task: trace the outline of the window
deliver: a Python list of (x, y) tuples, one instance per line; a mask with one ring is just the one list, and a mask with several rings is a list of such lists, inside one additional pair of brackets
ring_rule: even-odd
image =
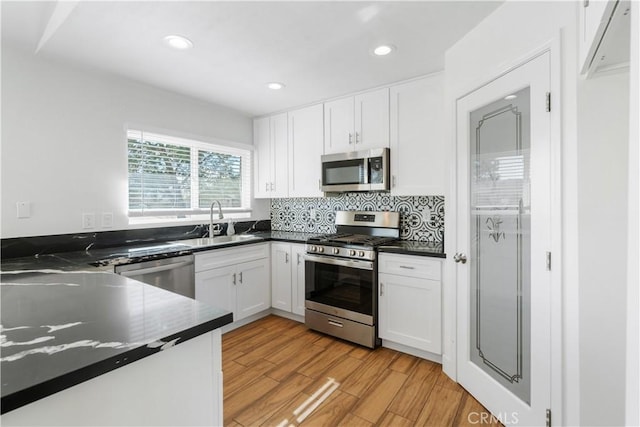
[(250, 150), (172, 137), (130, 129), (127, 133), (128, 143), (128, 170), (129, 216), (171, 216), (184, 217), (188, 215), (208, 213), (211, 203), (215, 200), (219, 201), (225, 212), (246, 212), (250, 210)]

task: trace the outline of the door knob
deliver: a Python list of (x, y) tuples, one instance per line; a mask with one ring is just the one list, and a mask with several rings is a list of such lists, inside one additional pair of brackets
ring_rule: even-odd
[(456, 253), (453, 258), (453, 259), (455, 262), (464, 264), (467, 262), (467, 258), (466, 255), (460, 253)]

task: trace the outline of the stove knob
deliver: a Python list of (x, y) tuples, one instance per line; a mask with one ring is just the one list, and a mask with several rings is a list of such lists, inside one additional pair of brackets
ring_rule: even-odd
[(323, 253), (324, 251), (324, 247), (321, 246), (317, 248), (317, 250), (319, 253)]
[(365, 252), (363, 251), (359, 251), (358, 254), (359, 257), (363, 257), (365, 256)]
[(340, 252), (338, 248), (334, 248), (332, 252), (334, 253), (332, 254), (339, 254), (339, 252)]
[(354, 256), (356, 255), (356, 251), (354, 250), (350, 250), (349, 253), (350, 256)]
[(309, 251), (314, 252), (318, 249), (317, 248), (316, 246), (310, 246), (309, 249)]

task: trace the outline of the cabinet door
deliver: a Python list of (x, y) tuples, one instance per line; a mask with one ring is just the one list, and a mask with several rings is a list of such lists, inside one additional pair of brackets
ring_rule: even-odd
[(259, 198), (266, 198), (270, 197), (271, 172), (271, 136), (270, 117), (254, 119), (254, 146), (255, 150), (254, 155), (254, 197)]
[(323, 108), (322, 104), (312, 106), (289, 112), (289, 147), (288, 151), (289, 157), (289, 197), (319, 197), (323, 195), (320, 190), (321, 168), (321, 156), (323, 152)]
[(237, 266), (237, 284), (236, 288), (237, 302), (237, 317), (233, 320), (239, 320), (262, 311), (270, 308), (271, 298), (270, 260), (267, 258), (241, 264)]
[(375, 148), (389, 147), (389, 89), (386, 88), (358, 95), (355, 98), (355, 150), (361, 150)]
[(379, 334), (381, 338), (437, 354), (441, 354), (441, 282), (433, 280), (379, 273)]
[(354, 143), (355, 139), (354, 130), (354, 97), (350, 97), (328, 102), (324, 104), (324, 154), (347, 152), (354, 150)]
[(272, 152), (271, 174), (272, 178), (272, 187), (270, 184), (271, 197), (287, 197), (288, 193), (288, 144), (287, 140), (288, 136), (287, 128), (288, 124), (287, 113), (283, 113), (271, 117), (271, 124), (272, 138), (271, 142)]
[(393, 195), (444, 195), (446, 181), (447, 149), (444, 139), (444, 121), (443, 108), (444, 102), (443, 75), (440, 73), (426, 78), (392, 87), (390, 91), (390, 135), (391, 191)]
[(605, 19), (608, 19), (611, 14), (615, 1), (599, 0), (591, 0), (587, 2), (581, 2), (580, 6), (579, 27), (579, 64), (582, 68), (582, 72), (586, 71), (589, 65), (590, 60), (597, 47), (606, 26)]
[(292, 292), (292, 313), (304, 316), (305, 312), (305, 263), (304, 259), (305, 251), (305, 244), (291, 244), (292, 262), (292, 286), (291, 284)]
[(234, 281), (237, 280), (235, 266), (230, 266), (226, 267), (221, 267), (199, 272), (195, 274), (195, 300), (233, 312), (234, 320), (237, 320), (236, 303), (236, 293)]
[(292, 277), (291, 254), (291, 248), (289, 243), (283, 243), (273, 242), (271, 248), (271, 264), (272, 270), (271, 303), (272, 307), (285, 311), (291, 312), (292, 308)]

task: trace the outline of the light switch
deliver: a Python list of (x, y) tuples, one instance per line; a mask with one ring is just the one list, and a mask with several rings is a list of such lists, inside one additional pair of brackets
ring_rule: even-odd
[(93, 213), (83, 213), (82, 216), (82, 228), (84, 229), (88, 229), (95, 228), (96, 224), (96, 215)]
[(30, 202), (26, 201), (22, 201), (24, 202), (17, 202), (17, 218), (30, 218), (31, 214), (30, 210), (31, 210)]

